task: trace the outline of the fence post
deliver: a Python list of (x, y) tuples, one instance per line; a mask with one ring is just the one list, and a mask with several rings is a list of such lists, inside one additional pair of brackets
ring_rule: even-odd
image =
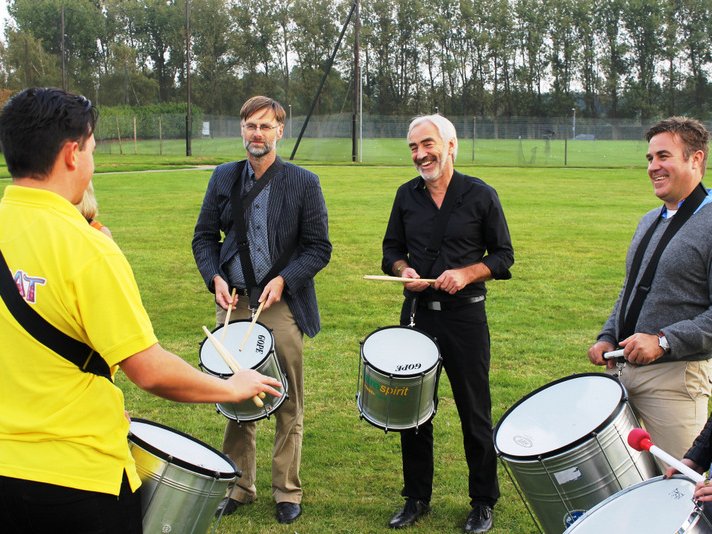
[(115, 116), (116, 120), (117, 136), (118, 138), (120, 150), (120, 154), (123, 155), (122, 141), (121, 138), (119, 123), (119, 119), (118, 115)]
[(472, 160), (474, 163), (475, 159), (475, 151), (476, 131), (476, 116), (473, 116), (473, 125), (472, 146)]
[(134, 154), (137, 154), (137, 124), (136, 117), (134, 114), (133, 119), (133, 130), (134, 150)]

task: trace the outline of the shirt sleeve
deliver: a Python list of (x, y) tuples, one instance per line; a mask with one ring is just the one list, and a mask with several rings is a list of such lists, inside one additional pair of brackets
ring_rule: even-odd
[(148, 348), (158, 342), (140, 296), (139, 290), (132, 271), (125, 257), (117, 248), (115, 252), (102, 254), (79, 271), (79, 279), (74, 282), (76, 288), (77, 308), (80, 315), (79, 320), (84, 327), (90, 346), (98, 352), (110, 366), (114, 366), (128, 357)]
[(509, 231), (505, 216), (500, 202), (496, 192), (492, 189), (492, 198), (485, 222), (485, 235), (487, 254), (483, 259), (483, 262), (490, 270), (494, 279), (500, 279), (502, 280), (511, 279), (512, 275), (509, 269), (514, 264), (514, 254)]
[(396, 193), (386, 230), (382, 244), (382, 249), (383, 255), (381, 269), (387, 275), (393, 275), (393, 265), (396, 261), (401, 260), (407, 261), (407, 250), (405, 240), (405, 232), (401, 210), (402, 186)]

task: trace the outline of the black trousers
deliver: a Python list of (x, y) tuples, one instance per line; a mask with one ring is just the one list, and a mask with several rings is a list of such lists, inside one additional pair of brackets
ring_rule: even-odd
[[(490, 340), (484, 301), (451, 310), (435, 311), (422, 307), (416, 308), (415, 327), (436, 338), (443, 358), (443, 365), (450, 381), (462, 428), (465, 454), (469, 471), (469, 496), (471, 505), (480, 504), (494, 506), (499, 497), (496, 453), (494, 448), (491, 415), (491, 401), (489, 385)], [(432, 421), (419, 427), (418, 431), (410, 430), (401, 432), (401, 439), (404, 485), (401, 495), (429, 502), (432, 495), (434, 460), (433, 426)], [(406, 298), (401, 315), (401, 325), (410, 324), (411, 302)]]
[(132, 493), (125, 474), (119, 496), (0, 476), (0, 531), (7, 534), (29, 534), (49, 532), (81, 534), (142, 534), (142, 516), (139, 490)]

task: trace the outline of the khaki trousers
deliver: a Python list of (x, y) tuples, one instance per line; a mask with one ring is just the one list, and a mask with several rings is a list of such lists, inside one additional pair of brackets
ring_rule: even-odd
[(706, 423), (708, 411), (708, 401), (710, 394), (710, 361), (684, 361), (638, 366), (626, 364), (621, 369), (620, 380), (627, 390), (631, 405), (643, 425), (650, 434), (653, 444), (678, 459), (682, 459)]
[[(302, 489), (299, 475), (303, 434), (303, 334), (297, 325), (288, 306), (283, 300), (261, 312), (258, 321), (273, 331), (278, 361), (288, 380), (288, 397), (272, 415), (277, 422), (272, 457), (272, 495), (276, 502), (301, 503)], [(235, 463), (242, 473), (229, 496), (245, 504), (256, 500), (256, 426), (268, 424), (265, 420), (237, 423), (231, 420), (227, 425), (224, 436), (223, 450)], [(251, 320), (247, 297), (242, 297), (231, 314), (231, 320)], [(217, 305), (216, 319), (218, 325), (224, 324), (226, 311)]]

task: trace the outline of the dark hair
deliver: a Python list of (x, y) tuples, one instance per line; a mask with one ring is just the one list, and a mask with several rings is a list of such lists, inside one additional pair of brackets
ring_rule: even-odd
[(48, 176), (63, 145), (69, 141), (79, 142), (80, 149), (84, 149), (84, 144), (93, 134), (99, 113), (85, 97), (69, 93), (57, 88), (28, 88), (14, 95), (4, 107), (0, 116), (0, 140), (9, 172), (14, 178), (27, 177), (42, 179)]
[(684, 145), (684, 154), (686, 160), (695, 152), (699, 150), (703, 151), (704, 155), (703, 163), (706, 163), (708, 152), (708, 146), (710, 134), (703, 124), (698, 120), (691, 118), (679, 116), (675, 116), (662, 120), (650, 127), (646, 133), (646, 140), (649, 141), (655, 136), (662, 133), (670, 133), (678, 136), (682, 141)]
[(240, 116), (243, 121), (262, 109), (269, 108), (274, 112), (275, 118), (279, 124), (284, 124), (286, 116), (286, 112), (279, 102), (268, 97), (262, 96), (254, 96), (246, 101), (243, 105), (240, 111)]

